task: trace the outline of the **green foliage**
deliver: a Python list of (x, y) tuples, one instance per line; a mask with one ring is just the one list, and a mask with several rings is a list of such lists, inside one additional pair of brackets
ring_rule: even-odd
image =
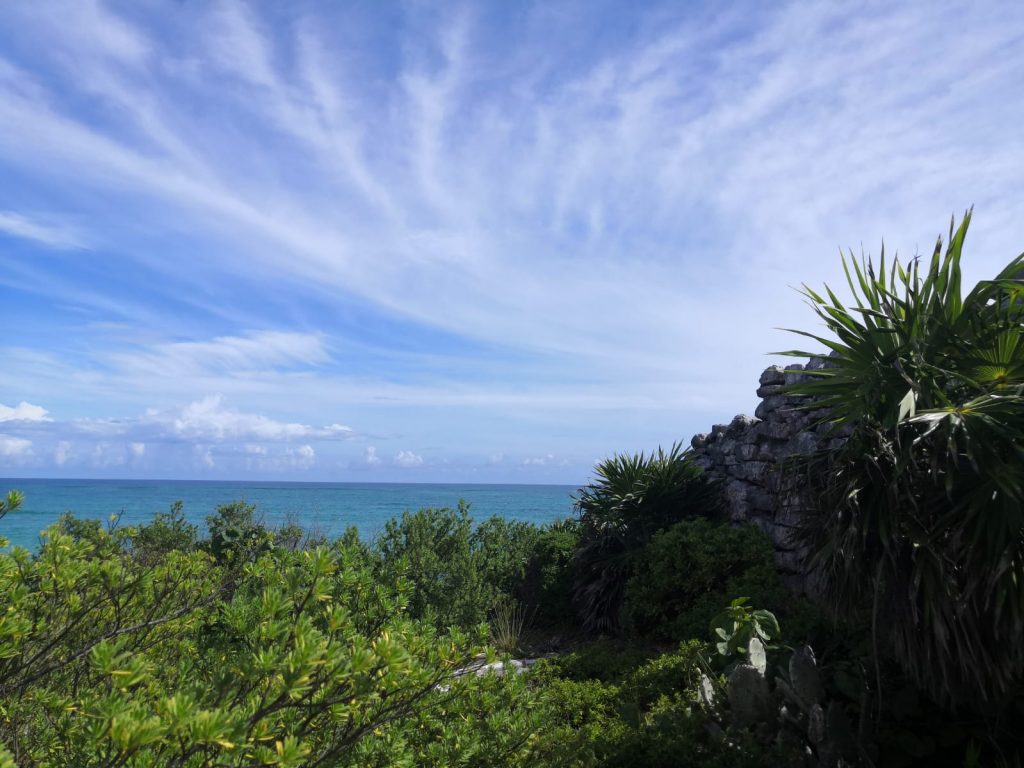
[(130, 536), (131, 548), (133, 554), (136, 558), (146, 562), (154, 562), (160, 560), (168, 553), (174, 551), (188, 552), (196, 548), (198, 541), (196, 527), (186, 521), (183, 509), (183, 501), (174, 501), (167, 513), (156, 513), (151, 523), (138, 526)]
[(638, 635), (678, 641), (682, 639), (703, 636), (710, 620), (735, 595), (748, 595), (758, 605), (778, 606), (795, 603), (795, 599), (786, 590), (774, 566), (772, 545), (763, 532), (751, 525), (739, 527), (698, 519), (682, 521), (653, 536), (626, 587), (623, 608), (624, 626)]
[(650, 649), (619, 640), (599, 640), (588, 643), (580, 648), (545, 660), (537, 666), (533, 676), (541, 678), (562, 678), (575, 681), (596, 680), (609, 683), (620, 682), (633, 671), (651, 658), (652, 653)]
[(541, 529), (527, 522), (507, 520), (493, 515), (475, 527), (471, 539), (471, 547), (476, 557), (483, 581), (498, 595), (511, 595), (519, 588), (539, 538)]
[(146, 559), (108, 547), (109, 532), (86, 525), (76, 538), (56, 527), (48, 531), (35, 557), (22, 548), (0, 554), (0, 592), (7, 600), (0, 618), (0, 744), (0, 764), (64, 766), (376, 766), (520, 765), (540, 717), (535, 696), (518, 677), (455, 675), (478, 651), (479, 642), (458, 633), (441, 633), (407, 616), (408, 582), (376, 573), (365, 550), (339, 541), (330, 549), (291, 551), (278, 546), (246, 561), (223, 553), (253, 550), (220, 549), (225, 565), (218, 565), (212, 552), (149, 549)]
[(660, 448), (653, 454), (618, 455), (599, 464), (595, 470), (597, 477), (590, 485), (580, 490), (575, 505), (580, 517), (581, 537), (574, 564), (576, 578), (574, 596), (583, 626), (587, 631), (618, 631), (620, 624), (620, 613), (625, 586), (635, 567), (637, 558), (654, 534), (687, 517), (714, 517), (720, 510), (721, 501), (718, 488), (706, 479), (680, 444), (676, 444), (667, 452)]
[(1024, 315), (1024, 254), (962, 296), (960, 260), (970, 217), (969, 211), (943, 251), (941, 238), (930, 261), (886, 266), (884, 252), (876, 275), (874, 264), (843, 260), (854, 302), (849, 308), (828, 288), (824, 297), (806, 287), (803, 292), (832, 337), (804, 333), (833, 351), (826, 368), (788, 390), (815, 399), (811, 406), (828, 408), (828, 421), (850, 437), (838, 453), (812, 455), (795, 462), (793, 477), (807, 484), (808, 496), (818, 500), (818, 514), (807, 516), (802, 533), (831, 605), (841, 614), (870, 613), (878, 637), (918, 683), (948, 705), (1000, 706), (1020, 685), (1024, 659)]
[(376, 549), (381, 558), (383, 572), (399, 570), (409, 578), (413, 587), (409, 598), (409, 612), (415, 618), (429, 618), (439, 627), (453, 626), (468, 628), (486, 621), (493, 596), (478, 565), (480, 561), (474, 548), (473, 524), (466, 504), (460, 501), (459, 508), (423, 509), (413, 513), (406, 511), (399, 520), (391, 519), (376, 542)]
[(414, 617), (431, 619), (438, 627), (455, 626), (467, 629), (495, 618), (495, 609), (513, 599), (522, 607), (523, 618), (541, 616), (548, 625), (565, 620), (570, 578), (568, 566), (576, 539), (576, 523), (564, 522), (540, 528), (531, 524), (494, 517), (474, 526), (467, 504), (461, 501), (457, 508), (423, 509), (389, 521), (373, 546), (383, 572), (402, 571), (413, 584), (409, 608)]
[(772, 647), (771, 643), (780, 636), (781, 632), (778, 621), (773, 613), (764, 609), (753, 609), (748, 605), (749, 597), (739, 597), (731, 601), (726, 609), (712, 620), (711, 628), (716, 636), (716, 649), (719, 655), (731, 659), (739, 655), (745, 657), (749, 655), (751, 642), (756, 639), (766, 648)]
[(573, 583), (572, 560), (580, 539), (580, 524), (575, 520), (562, 520), (537, 529), (521, 580), (514, 589), (514, 593), (522, 603), (533, 611), (533, 619), (536, 624), (548, 627), (563, 626), (572, 622), (573, 613), (572, 600)]
[(5, 498), (0, 498), (0, 520), (8, 513), (17, 510), (23, 504), (24, 498), (23, 494), (19, 491), (15, 490), (10, 490)]
[[(678, 650), (641, 662), (635, 656), (630, 670), (620, 665), (612, 679), (601, 668), (609, 658), (609, 643), (597, 643), (575, 652), (575, 660), (554, 659), (540, 663), (531, 680), (541, 688), (547, 708), (545, 724), (530, 764), (544, 766), (715, 766), (719, 768), (740, 768), (794, 764), (792, 754), (773, 746), (764, 747), (744, 734), (727, 741), (709, 730), (696, 693), (705, 645), (697, 640), (682, 644)], [(588, 668), (595, 671), (593, 678), (579, 675)], [(588, 663), (582, 660), (591, 653), (596, 657)]]
[(491, 635), (491, 643), (500, 654), (507, 655), (514, 655), (519, 649), (522, 636), (527, 624), (531, 617), (531, 612), (522, 604), (510, 597), (503, 596), (498, 598), (492, 611), (490, 619)]
[(250, 561), (269, 550), (273, 546), (274, 534), (254, 519), (255, 506), (241, 500), (219, 506), (214, 515), (207, 516), (207, 522), (209, 533), (209, 550), (218, 562), (230, 562), (239, 564)]

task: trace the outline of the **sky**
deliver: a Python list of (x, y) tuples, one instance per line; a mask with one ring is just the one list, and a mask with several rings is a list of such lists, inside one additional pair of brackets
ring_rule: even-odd
[(423, 482), (583, 483), (604, 457), (670, 445), (755, 408), (758, 374), (801, 340), (778, 328), (818, 329), (798, 286), (842, 285), (839, 252), (928, 254), (953, 217), (975, 206), (964, 262), (968, 281), (989, 277), (1024, 249), (1024, 8), (1021, 2), (478, 2), (239, 2), (39, 0), (0, 6), (0, 476)]

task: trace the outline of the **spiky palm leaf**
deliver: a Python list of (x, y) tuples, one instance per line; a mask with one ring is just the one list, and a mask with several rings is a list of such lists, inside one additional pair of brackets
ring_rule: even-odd
[(721, 508), (720, 496), (717, 486), (705, 478), (701, 469), (692, 462), (689, 452), (677, 443), (667, 452), (660, 447), (652, 454), (617, 455), (600, 463), (595, 469), (596, 479), (580, 491), (575, 503), (582, 524), (581, 541), (574, 557), (575, 575), (574, 597), (584, 628), (589, 631), (617, 631), (625, 583), (633, 572), (636, 557), (654, 534), (687, 517), (714, 516)]
[(830, 366), (790, 388), (791, 393), (814, 397), (814, 407), (828, 406), (832, 424), (850, 433), (840, 452), (803, 457), (793, 465), (810, 484), (819, 512), (806, 516), (801, 533), (811, 549), (810, 565), (819, 571), (833, 605), (845, 612), (869, 607), (887, 644), (917, 681), (946, 703), (993, 705), (1020, 683), (1024, 660), (1024, 347), (1024, 254), (1010, 263), (994, 280), (981, 282), (962, 297), (960, 260), (971, 213), (967, 213), (943, 253), (941, 237), (926, 270), (916, 261), (905, 267), (896, 260), (887, 272), (883, 253), (877, 275), (872, 265), (843, 260), (855, 304), (847, 308), (828, 287), (823, 296), (806, 287), (803, 293), (834, 338), (798, 331), (831, 349)]

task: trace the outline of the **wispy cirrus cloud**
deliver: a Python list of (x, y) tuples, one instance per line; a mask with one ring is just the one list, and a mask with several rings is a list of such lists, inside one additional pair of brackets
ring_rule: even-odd
[(0, 235), (6, 235), (31, 241), (49, 248), (73, 250), (82, 249), (88, 247), (80, 234), (65, 225), (49, 223), (11, 211), (0, 211)]
[(240, 336), (225, 336), (203, 341), (191, 341), (158, 343), (142, 349), (111, 354), (110, 359), (119, 368), (134, 375), (158, 375), (179, 377), (201, 374), (216, 374), (287, 369), (296, 367), (309, 368), (326, 362), (330, 359), (322, 337), (315, 334), (273, 331), (259, 331)]
[[(18, 3), (0, 10), (0, 164), (37, 198), (27, 202), (0, 188), (0, 229), (39, 249), (0, 263), (0, 280), (35, 297), (22, 311), (21, 369), (0, 372), (4, 390), (34, 401), (39, 393), (96, 422), (146, 402), (179, 415), (214, 391), (277, 424), (311, 425), (337, 410), (359, 421), (359, 431), (396, 440), (381, 457), (444, 441), (426, 455), (453, 456), (468, 444), (480, 459), (503, 452), (537, 471), (554, 463), (523, 463), (551, 452), (583, 472), (594, 453), (667, 442), (751, 407), (764, 352), (790, 344), (771, 329), (811, 322), (789, 285), (838, 278), (835, 247), (886, 242), (908, 255), (927, 249), (951, 212), (977, 205), (968, 268), (974, 278), (993, 272), (1024, 243), (1024, 210), (1015, 189), (1024, 170), (1023, 59), (1024, 9), (998, 1), (966, 16), (953, 3), (716, 5), (546, 3), (524, 6), (511, 15), (498, 4), (449, 9), (401, 8), (401, 25), (379, 9), (308, 7), (289, 12), (232, 2), (128, 10), (98, 1), (60, 4), (58, 13)], [(81, 264), (61, 259), (58, 221), (87, 221), (98, 244)], [(46, 220), (17, 211), (61, 211), (51, 229), (25, 234)], [(100, 328), (107, 319), (129, 326), (135, 337)], [(363, 445), (345, 461), (366, 464)]]

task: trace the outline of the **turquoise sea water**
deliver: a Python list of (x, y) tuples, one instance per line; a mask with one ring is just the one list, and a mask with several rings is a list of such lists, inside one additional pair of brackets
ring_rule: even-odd
[(39, 544), (38, 534), (67, 510), (82, 518), (107, 520), (111, 515), (120, 515), (120, 526), (148, 522), (156, 511), (167, 511), (174, 500), (183, 500), (186, 517), (205, 532), (205, 517), (214, 512), (218, 505), (241, 499), (256, 505), (258, 518), (271, 527), (288, 521), (329, 535), (338, 535), (351, 525), (357, 526), (362, 537), (368, 540), (377, 534), (389, 518), (424, 507), (455, 506), (461, 498), (470, 503), (472, 517), (481, 520), (493, 515), (541, 524), (571, 515), (574, 486), (528, 485), (339, 483), (288, 483), (245, 481), (231, 482), (202, 481), (0, 479), (0, 490), (19, 489), (26, 495), (23, 507), (0, 520), (0, 534), (15, 544), (33, 549)]

